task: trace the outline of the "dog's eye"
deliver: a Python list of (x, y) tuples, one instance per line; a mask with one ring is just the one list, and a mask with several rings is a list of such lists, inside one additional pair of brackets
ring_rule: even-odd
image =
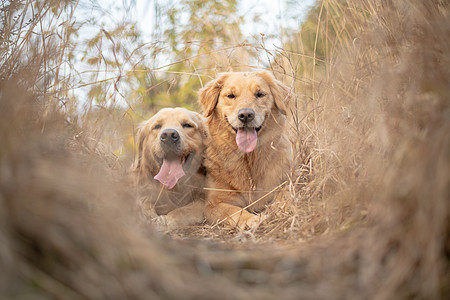
[(259, 98), (261, 98), (265, 96), (265, 95), (266, 94), (260, 92), (256, 93), (256, 97)]
[(184, 128), (193, 128), (194, 126), (188, 123), (183, 123), (182, 126)]
[(226, 96), (230, 99), (234, 99), (235, 97), (235, 95), (234, 94), (230, 94)]
[(156, 130), (161, 129), (162, 125), (161, 127), (161, 124), (158, 124), (156, 125), (151, 129)]

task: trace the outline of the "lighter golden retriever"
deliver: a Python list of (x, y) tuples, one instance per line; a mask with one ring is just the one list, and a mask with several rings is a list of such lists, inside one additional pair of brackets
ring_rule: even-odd
[(200, 91), (199, 100), (207, 121), (210, 136), (208, 140), (204, 163), (207, 170), (207, 202), (204, 213), (208, 222), (213, 224), (219, 222), (229, 227), (251, 228), (258, 224), (260, 217), (254, 213), (260, 212), (273, 198), (273, 193), (268, 193), (285, 180), (290, 169), (291, 153), (291, 146), (286, 133), (286, 113), (289, 94), (289, 88), (284, 85), (267, 72), (258, 72), (242, 73), (232, 72), (219, 75), (216, 79), (210, 82)]
[(164, 108), (142, 124), (138, 132), (138, 152), (132, 170), (138, 190), (140, 202), (145, 216), (154, 216), (154, 212), (163, 217), (155, 218), (159, 223), (163, 223), (171, 229), (179, 227), (201, 223), (203, 219), (205, 171), (202, 163), (205, 149), (205, 140), (207, 136), (207, 128), (201, 115), (183, 108)]

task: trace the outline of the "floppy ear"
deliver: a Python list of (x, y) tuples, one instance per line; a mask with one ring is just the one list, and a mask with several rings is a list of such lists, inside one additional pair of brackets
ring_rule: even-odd
[(213, 112), (217, 105), (220, 93), (224, 82), (229, 75), (228, 73), (221, 73), (218, 78), (209, 82), (200, 90), (199, 97), (199, 102), (202, 107), (204, 116), (207, 117), (211, 116)]
[(205, 140), (209, 135), (208, 127), (207, 126), (205, 117), (200, 114), (196, 112), (193, 112), (195, 117), (195, 121), (198, 126), (198, 130), (199, 130), (202, 136), (203, 140)]
[(149, 136), (149, 131), (151, 127), (149, 124), (153, 122), (153, 118), (150, 118), (150, 119), (140, 124), (139, 129), (137, 135), (137, 141), (138, 147), (134, 162), (131, 168), (131, 171), (140, 173), (143, 169), (144, 159), (144, 145), (148, 136)]
[(138, 172), (141, 167), (142, 162), (143, 146), (145, 140), (145, 136), (143, 133), (144, 126), (142, 124), (138, 131), (137, 136), (137, 141), (138, 147), (134, 162), (132, 166), (131, 171), (136, 172), (137, 170)]
[(290, 88), (285, 85), (281, 82), (277, 80), (269, 73), (265, 71), (261, 71), (263, 72), (258, 72), (258, 75), (262, 77), (269, 85), (272, 94), (274, 98), (275, 105), (279, 110), (282, 114), (287, 115), (287, 106), (289, 105), (289, 101), (292, 96), (290, 90)]

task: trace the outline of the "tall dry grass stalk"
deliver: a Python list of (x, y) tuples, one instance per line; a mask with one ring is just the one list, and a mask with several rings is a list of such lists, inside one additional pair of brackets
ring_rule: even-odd
[[(280, 52), (284, 59), (275, 61), (271, 68), (295, 90), (298, 102), (293, 105), (292, 140), (298, 151), (287, 191), (265, 213), (267, 218), (256, 231), (228, 235), (216, 228), (199, 227), (187, 234), (197, 239), (171, 239), (136, 223), (135, 203), (122, 173), (126, 169), (111, 152), (107, 140), (101, 140), (101, 130), (111, 124), (96, 125), (96, 120), (78, 125), (64, 108), (56, 94), (38, 92), (51, 91), (45, 65), (61, 49), (50, 43), (45, 46), (31, 39), (26, 40), (29, 52), (13, 43), (1, 50), (6, 54), (0, 74), (0, 269), (0, 298), (123, 299), (173, 298), (304, 299), (447, 299), (450, 293), (449, 263), (450, 243), (450, 73), (449, 8), (447, 2), (438, 0), (424, 1), (330, 0), (320, 2), (318, 36), (313, 45), (324, 42), (328, 60), (316, 55), (301, 56), (305, 69), (297, 71), (294, 56), (287, 51)], [(336, 37), (328, 36), (327, 26), (335, 27)], [(2, 39), (12, 34), (2, 27)], [(186, 238), (186, 231), (171, 234)], [(39, 14), (31, 27), (39, 24)]]

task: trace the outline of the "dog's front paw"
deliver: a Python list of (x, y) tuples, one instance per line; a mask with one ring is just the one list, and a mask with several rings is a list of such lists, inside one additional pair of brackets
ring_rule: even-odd
[(162, 231), (166, 231), (171, 230), (177, 227), (177, 225), (174, 219), (169, 215), (161, 215), (152, 219), (152, 223), (155, 225), (158, 230)]
[(166, 226), (167, 224), (167, 223), (166, 219), (164, 215), (162, 215), (152, 218), (152, 223), (158, 226)]
[(167, 229), (167, 223), (166, 216), (162, 215), (155, 217), (151, 219), (151, 221), (154, 227), (159, 231), (166, 231)]
[(258, 227), (262, 221), (262, 215), (256, 215), (249, 213), (242, 215), (240, 219), (239, 219), (237, 223), (237, 227), (242, 230), (249, 230), (254, 229)]
[(245, 224), (245, 225), (248, 229), (252, 229), (258, 227), (262, 220), (262, 216), (260, 215), (254, 215), (248, 219)]

